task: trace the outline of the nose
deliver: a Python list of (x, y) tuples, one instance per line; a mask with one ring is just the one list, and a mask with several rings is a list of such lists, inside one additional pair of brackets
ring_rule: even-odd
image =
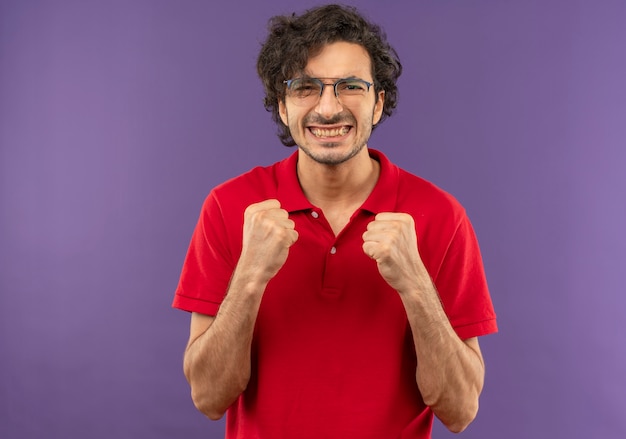
[(315, 109), (317, 113), (326, 118), (330, 118), (335, 115), (341, 112), (343, 108), (338, 98), (335, 94), (334, 88), (332, 84), (326, 84), (319, 99), (318, 103)]

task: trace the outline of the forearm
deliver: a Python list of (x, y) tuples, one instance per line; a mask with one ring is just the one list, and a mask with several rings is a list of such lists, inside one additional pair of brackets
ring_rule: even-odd
[(483, 386), (484, 376), (484, 367), (477, 340), (469, 341), (469, 345), (458, 337), (452, 327), (443, 309), (434, 286), (429, 279), (417, 290), (401, 294), (412, 331), (418, 361), (416, 373), (416, 380), (424, 401), (450, 430), (457, 432), (462, 430), (475, 418), (478, 408), (478, 399)]
[(220, 419), (227, 409), (246, 388), (250, 377), (250, 351), (256, 318), (265, 285), (235, 274), (232, 280), (227, 294), (213, 322), (207, 330), (189, 343), (185, 353), (184, 364), (185, 375), (191, 387), (192, 398), (197, 408), (211, 419)]
[(245, 208), (241, 252), (224, 299), (217, 314), (214, 318), (197, 314), (192, 315), (190, 336), (184, 359), (184, 371), (191, 388), (193, 402), (199, 410), (212, 419), (219, 419), (246, 388), (251, 375), (251, 348), (255, 325), (262, 297), (268, 283), (286, 262), (290, 246), (296, 242), (298, 234), (295, 230), (295, 223), (289, 219), (289, 213), (280, 207), (279, 200), (272, 199), (253, 204)]

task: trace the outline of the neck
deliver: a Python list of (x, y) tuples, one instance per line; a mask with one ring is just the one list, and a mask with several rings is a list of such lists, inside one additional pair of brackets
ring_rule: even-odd
[(316, 162), (299, 150), (298, 165), (298, 175), (301, 186), (305, 195), (310, 202), (323, 210), (346, 209), (356, 210), (367, 198), (376, 184), (380, 171), (380, 164), (371, 158), (366, 146), (358, 154), (347, 161), (338, 165), (325, 165)]

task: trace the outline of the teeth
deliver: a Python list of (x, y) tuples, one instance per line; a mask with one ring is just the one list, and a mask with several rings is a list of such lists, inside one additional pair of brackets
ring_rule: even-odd
[(314, 128), (310, 131), (317, 137), (333, 137), (342, 136), (348, 133), (349, 129), (348, 127), (342, 127), (340, 128), (330, 129), (326, 129)]

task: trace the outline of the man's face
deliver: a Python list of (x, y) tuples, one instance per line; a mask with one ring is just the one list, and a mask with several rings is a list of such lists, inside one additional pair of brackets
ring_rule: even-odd
[(336, 165), (344, 162), (358, 154), (366, 145), (371, 133), (373, 125), (379, 122), (382, 114), (384, 98), (384, 91), (375, 91), (373, 86), (359, 94), (351, 91), (340, 92), (339, 99), (335, 94), (332, 84), (342, 78), (357, 78), (373, 84), (370, 58), (366, 50), (358, 44), (343, 42), (337, 42), (325, 46), (318, 55), (310, 58), (304, 70), (304, 76), (311, 78), (320, 78), (325, 85), (321, 97), (312, 96), (306, 99), (301, 99), (288, 93), (284, 102), (279, 102), (279, 111), (282, 121), (289, 127), (292, 137), (302, 152), (318, 163)]

